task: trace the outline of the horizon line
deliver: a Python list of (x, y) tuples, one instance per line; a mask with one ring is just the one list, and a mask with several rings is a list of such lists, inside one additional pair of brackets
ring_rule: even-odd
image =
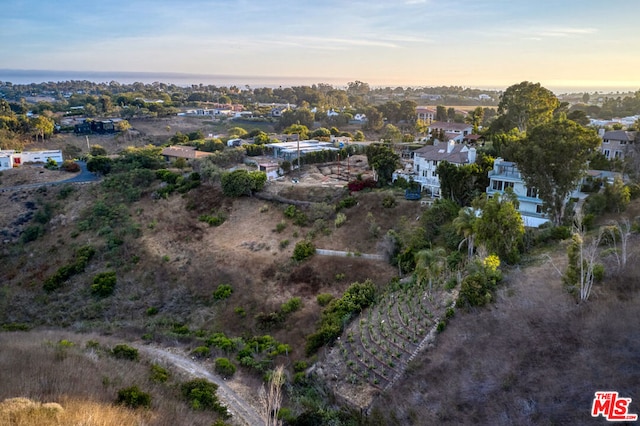
[[(3, 74), (13, 74), (24, 82), (6, 81), (15, 84), (37, 84), (55, 82), (86, 80), (95, 83), (103, 83), (113, 81), (125, 84), (131, 84), (137, 82), (148, 84), (155, 82), (182, 85), (205, 84), (197, 79), (208, 80), (207, 84), (217, 85), (209, 81), (217, 79), (224, 79), (228, 85), (231, 80), (238, 80), (230, 84), (245, 86), (265, 84), (263, 87), (283, 86), (288, 87), (295, 85), (286, 81), (310, 84), (328, 83), (337, 86), (347, 86), (348, 82), (361, 81), (366, 83), (366, 79), (339, 77), (297, 76), (241, 75), (190, 73), (167, 71), (107, 71), (85, 70), (61, 70), (0, 68), (0, 82), (3, 82)], [(640, 90), (640, 82), (619, 82), (603, 81), (595, 82), (591, 81), (559, 81), (554, 84), (540, 84), (557, 94), (570, 93), (595, 93), (600, 92), (607, 93), (620, 92), (625, 93)], [(425, 87), (453, 87), (457, 86), (472, 89), (483, 89), (497, 91), (502, 91), (514, 84), (521, 82), (505, 84), (494, 83), (474, 84), (405, 84), (393, 82), (375, 84), (367, 83), (371, 88), (400, 87), (410, 88)], [(48, 79), (26, 82), (28, 77), (56, 77), (65, 79), (55, 81)], [(159, 78), (184, 80), (179, 83), (169, 81), (163, 81)], [(135, 76), (144, 78), (148, 83), (131, 79)], [(118, 81), (118, 77), (130, 77), (123, 79), (128, 81)], [(96, 77), (101, 77), (107, 79), (98, 81)], [(191, 82), (184, 81), (192, 78)], [(524, 81), (534, 81), (525, 79)]]

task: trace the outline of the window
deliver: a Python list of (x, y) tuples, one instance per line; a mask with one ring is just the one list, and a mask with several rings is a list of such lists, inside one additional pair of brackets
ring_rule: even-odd
[(432, 177), (436, 177), (437, 175), (435, 171), (432, 171)]
[(537, 205), (536, 208), (536, 212), (537, 214), (541, 214), (543, 213), (542, 210), (542, 205)]
[(416, 167), (416, 172), (419, 173), (420, 171), (420, 164), (417, 164)]
[(603, 150), (603, 152), (604, 156), (608, 159), (610, 159), (610, 150), (607, 149)]
[(526, 196), (532, 198), (537, 198), (537, 189), (533, 188), (527, 188)]
[(627, 144), (627, 141), (626, 140), (622, 140), (619, 142), (622, 146), (623, 145)]
[(435, 160), (434, 159), (432, 163), (434, 167), (437, 167), (437, 161)]
[(503, 187), (503, 182), (498, 180), (494, 180), (492, 183), (492, 188), (493, 190), (502, 191)]
[(608, 139), (604, 139), (603, 142), (603, 144), (609, 144), (609, 140)]
[(514, 182), (504, 182), (504, 190), (508, 189), (506, 188), (512, 188), (512, 190), (514, 186)]
[(614, 154), (614, 158), (617, 159), (623, 158), (622, 157), (622, 151), (616, 150)]

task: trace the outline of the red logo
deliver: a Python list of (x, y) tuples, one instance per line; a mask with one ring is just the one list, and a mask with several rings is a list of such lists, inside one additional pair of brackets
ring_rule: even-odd
[(595, 396), (593, 402), (591, 414), (593, 417), (597, 417), (601, 415), (608, 421), (635, 421), (639, 418), (637, 414), (632, 414), (628, 412), (631, 401), (631, 398), (627, 398), (619, 397), (617, 391), (605, 391), (603, 392), (595, 392)]

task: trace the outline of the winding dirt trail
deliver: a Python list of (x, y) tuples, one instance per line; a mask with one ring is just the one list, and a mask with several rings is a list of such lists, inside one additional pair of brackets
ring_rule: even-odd
[(234, 420), (238, 424), (252, 426), (257, 426), (265, 423), (259, 413), (248, 403), (228, 386), (221, 378), (211, 373), (203, 366), (183, 355), (171, 352), (170, 350), (151, 346), (139, 345), (136, 344), (135, 347), (141, 352), (151, 358), (160, 360), (169, 363), (175, 367), (196, 377), (206, 379), (218, 385), (218, 389), (217, 393), (221, 401), (226, 405)]

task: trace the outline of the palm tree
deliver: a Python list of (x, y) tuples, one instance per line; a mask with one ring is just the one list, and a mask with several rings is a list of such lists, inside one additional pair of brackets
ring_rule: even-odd
[(415, 256), (416, 265), (415, 272), (418, 284), (420, 284), (428, 279), (429, 287), (429, 292), (433, 285), (433, 279), (441, 274), (445, 268), (446, 264), (446, 253), (445, 248), (437, 247), (435, 248), (422, 250), (416, 253)]
[(459, 211), (458, 217), (455, 218), (452, 222), (458, 234), (463, 236), (464, 238), (459, 245), (459, 249), (466, 241), (468, 250), (468, 257), (470, 258), (473, 256), (475, 239), (474, 225), (477, 218), (476, 214), (473, 208), (469, 207), (465, 207)]

